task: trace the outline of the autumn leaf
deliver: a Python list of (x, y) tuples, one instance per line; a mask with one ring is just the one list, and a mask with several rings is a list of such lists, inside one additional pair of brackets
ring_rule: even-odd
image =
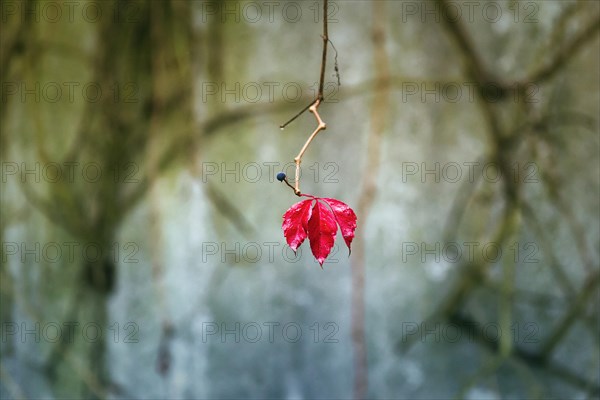
[(283, 222), (282, 226), (287, 243), (295, 252), (307, 237), (310, 243), (311, 251), (321, 266), (330, 253), (334, 243), (338, 225), (341, 229), (342, 235), (350, 251), (356, 225), (357, 217), (353, 210), (346, 204), (336, 199), (330, 198), (319, 198), (308, 195), (303, 195), (311, 199), (299, 202), (290, 207), (283, 216)]
[(333, 212), (320, 202), (318, 200), (313, 207), (312, 215), (308, 222), (308, 237), (310, 242), (310, 246), (313, 254), (321, 266), (326, 258), (329, 254), (334, 243), (337, 227)]
[(297, 248), (301, 245), (307, 236), (307, 227), (308, 221), (311, 215), (311, 204), (313, 200), (309, 199), (295, 204), (287, 210), (283, 217), (283, 224), (282, 226), (286, 240), (291, 249), (296, 252)]
[(340, 227), (341, 232), (345, 242), (349, 250), (349, 255), (351, 252), (351, 243), (354, 237), (354, 233), (356, 226), (357, 217), (353, 210), (346, 204), (336, 199), (330, 198), (322, 198), (322, 200), (328, 204), (333, 211), (336, 221)]

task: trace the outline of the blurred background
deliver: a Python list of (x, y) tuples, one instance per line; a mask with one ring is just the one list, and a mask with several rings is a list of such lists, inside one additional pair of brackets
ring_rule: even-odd
[(324, 8), (322, 1), (1, 1), (1, 288), (0, 397), (5, 398), (391, 398), (404, 399), (597, 398), (600, 389), (599, 292), (599, 50), (600, 4), (594, 1), (328, 1), (329, 40), (324, 102), (318, 109), (327, 127), (311, 144), (302, 161), (301, 190), (316, 196), (334, 197), (350, 205), (359, 217), (351, 256), (338, 232), (335, 248), (321, 270), (305, 242), (296, 255), (287, 247), (281, 228), (282, 214), (300, 199), (274, 176), (283, 170), (294, 184), (294, 158), (317, 124), (307, 111), (282, 131), (278, 128), (316, 97), (321, 63)]

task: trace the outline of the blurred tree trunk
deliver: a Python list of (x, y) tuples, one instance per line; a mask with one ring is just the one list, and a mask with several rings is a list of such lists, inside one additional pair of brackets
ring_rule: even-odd
[[(94, 323), (103, 336), (96, 340), (84, 335), (65, 336), (50, 349), (44, 368), (50, 378), (53, 394), (58, 398), (105, 398), (112, 394), (123, 395), (111, 382), (107, 359), (107, 340), (112, 339), (107, 307), (117, 282), (117, 264), (124, 259), (123, 244), (117, 243), (118, 228), (126, 216), (144, 196), (161, 171), (173, 163), (191, 154), (191, 150), (165, 154), (161, 152), (166, 145), (193, 133), (192, 92), (192, 64), (189, 49), (193, 46), (190, 4), (186, 2), (115, 1), (102, 3), (104, 17), (97, 25), (96, 50), (92, 57), (93, 73), (92, 82), (101, 88), (115, 88), (113, 93), (103, 95), (98, 102), (86, 102), (81, 113), (75, 136), (60, 156), (48, 153), (45, 143), (36, 143), (38, 155), (45, 162), (98, 164), (101, 175), (97, 182), (63, 181), (45, 185), (44, 191), (23, 185), (22, 189), (29, 201), (51, 221), (65, 230), (80, 246), (91, 243), (102, 253), (100, 257), (81, 257), (80, 265), (73, 278), (67, 270), (45, 271), (47, 278), (41, 292), (51, 300), (59, 287), (72, 291), (73, 298), (68, 302), (70, 309), (62, 313), (64, 322), (77, 322), (79, 331), (86, 323)], [(37, 43), (30, 43), (28, 48), (37, 49)], [(95, 335), (94, 328), (86, 332), (91, 336)], [(30, 41), (39, 40), (32, 34)], [(118, 15), (114, 10), (125, 11)]]

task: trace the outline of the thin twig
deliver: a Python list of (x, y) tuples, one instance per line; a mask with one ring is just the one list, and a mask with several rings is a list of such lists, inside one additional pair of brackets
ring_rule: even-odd
[(295, 178), (295, 186), (294, 191), (296, 195), (300, 196), (301, 194), (299, 186), (300, 182), (300, 166), (302, 157), (306, 151), (309, 145), (320, 131), (326, 129), (326, 124), (322, 120), (318, 112), (318, 107), (320, 103), (319, 98), (314, 104), (309, 107), (310, 112), (314, 114), (318, 124), (317, 128), (313, 132), (307, 140), (302, 148), (299, 153), (294, 160), (296, 165)]
[(328, 31), (328, 21), (327, 16), (328, 0), (324, 0), (323, 19), (323, 33), (322, 37), (323, 41), (323, 47), (321, 67), (320, 75), (318, 96), (318, 100), (323, 100), (324, 80), (325, 76), (326, 62), (327, 57)]
[[(323, 42), (322, 60), (321, 65), (319, 83), (319, 87), (317, 97), (310, 105), (302, 110), (286, 123), (280, 126), (281, 129), (296, 119), (308, 109), (316, 118), (318, 125), (309, 137), (300, 151), (294, 160), (296, 165), (294, 193), (298, 196), (302, 196), (300, 189), (300, 166), (302, 158), (308, 147), (319, 132), (326, 129), (326, 125), (321, 118), (318, 112), (318, 108), (324, 98), (323, 90), (324, 86), (326, 64), (328, 43), (329, 42), (328, 33), (327, 10), (328, 0), (324, 0), (323, 7), (324, 7), (323, 32), (322, 36)], [(286, 179), (285, 183), (291, 187)]]
[[(316, 99), (312, 101), (309, 105), (304, 108), (284, 124), (280, 125), (280, 128), (283, 129), (289, 124), (295, 120), (318, 101), (324, 100), (324, 82), (326, 65), (327, 53), (327, 46), (328, 42), (331, 42), (328, 37), (328, 27), (327, 14), (328, 0), (324, 0), (324, 10), (323, 33), (321, 36), (323, 40), (323, 46), (322, 59), (320, 73), (318, 94)], [(337, 49), (336, 51), (336, 67), (337, 65)], [(339, 73), (338, 75), (338, 84), (339, 82)]]
[(338, 53), (336, 48), (333, 43), (330, 39), (327, 39), (330, 44), (335, 52), (334, 61), (334, 67), (335, 75), (337, 79), (337, 83), (338, 87), (341, 86), (340, 76), (339, 71), (338, 60)]
[(299, 112), (286, 122), (284, 124), (280, 125), (280, 129), (282, 130), (288, 125), (295, 120), (307, 110), (315, 103), (317, 99), (314, 100), (301, 110)]
[(287, 178), (284, 177), (283, 180), (283, 182), (295, 192), (295, 187), (291, 185), (287, 179)]

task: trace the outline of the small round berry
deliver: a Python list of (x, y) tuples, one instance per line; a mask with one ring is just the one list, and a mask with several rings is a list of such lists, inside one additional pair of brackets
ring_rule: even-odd
[(286, 178), (286, 174), (282, 172), (279, 172), (276, 177), (280, 182), (285, 180), (284, 179)]

